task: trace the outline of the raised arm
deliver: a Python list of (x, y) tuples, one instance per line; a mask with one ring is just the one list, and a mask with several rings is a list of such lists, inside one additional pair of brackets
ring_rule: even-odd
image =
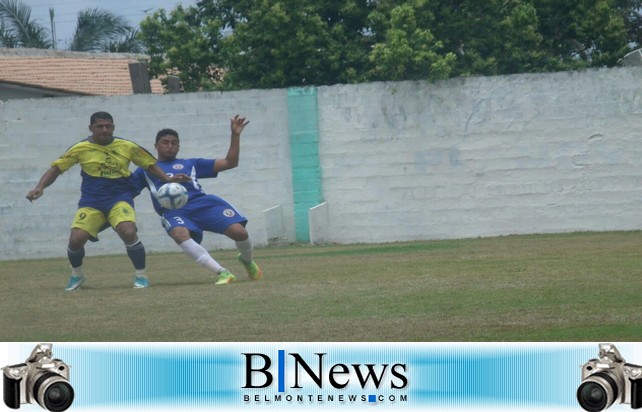
[(230, 124), (231, 133), (230, 144), (226, 157), (223, 159), (216, 159), (214, 166), (214, 172), (218, 173), (219, 172), (237, 167), (239, 162), (240, 146), (240, 136), (245, 127), (250, 122), (245, 118), (238, 115), (231, 119)]
[(45, 188), (51, 185), (63, 172), (56, 166), (52, 166), (42, 175), (36, 187), (27, 193), (26, 198), (31, 202), (32, 202), (42, 196)]

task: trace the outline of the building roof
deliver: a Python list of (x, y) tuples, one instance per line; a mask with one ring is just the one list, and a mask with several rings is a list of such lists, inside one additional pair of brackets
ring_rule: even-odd
[[(140, 54), (112, 53), (94, 53), (74, 52), (39, 49), (15, 48), (17, 49), (0, 48), (0, 82), (22, 85), (83, 95), (126, 95), (133, 94), (133, 88), (129, 70), (129, 62), (149, 62), (149, 56)], [(151, 79), (151, 85), (152, 93), (161, 94), (163, 89), (159, 79)]]

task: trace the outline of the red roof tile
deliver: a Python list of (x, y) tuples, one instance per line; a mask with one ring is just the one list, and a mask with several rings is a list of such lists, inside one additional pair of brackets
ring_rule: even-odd
[[(86, 53), (31, 49), (0, 49), (0, 81), (73, 93), (93, 95), (125, 95), (134, 94), (129, 71), (129, 63), (149, 60), (149, 56), (132, 54), (108, 53)], [(151, 79), (152, 93), (159, 94), (163, 92), (162, 86), (159, 79)]]

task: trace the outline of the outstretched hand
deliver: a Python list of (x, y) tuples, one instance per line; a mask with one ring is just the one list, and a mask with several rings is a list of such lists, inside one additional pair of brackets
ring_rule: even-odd
[(247, 124), (249, 124), (249, 120), (248, 119), (247, 121), (245, 117), (239, 117), (239, 115), (235, 115), (231, 120), (231, 122), (230, 126), (232, 134), (239, 135), (241, 134)]

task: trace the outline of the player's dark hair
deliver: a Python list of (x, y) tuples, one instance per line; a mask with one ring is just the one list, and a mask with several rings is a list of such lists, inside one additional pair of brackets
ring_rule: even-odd
[(107, 112), (101, 111), (100, 111), (91, 115), (90, 120), (90, 125), (92, 125), (98, 120), (108, 120), (112, 122), (113, 123), (114, 121), (112, 115)]
[(178, 132), (172, 129), (166, 128), (164, 128), (157, 132), (155, 143), (158, 143), (161, 138), (162, 137), (168, 135), (174, 136), (180, 141)]

